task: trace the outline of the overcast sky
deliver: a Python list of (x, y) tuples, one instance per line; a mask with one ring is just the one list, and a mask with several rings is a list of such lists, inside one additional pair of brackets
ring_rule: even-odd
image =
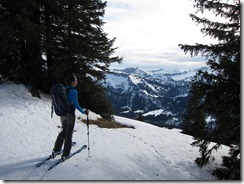
[(104, 20), (106, 23), (103, 28), (110, 38), (116, 37), (115, 47), (118, 47), (116, 55), (124, 57), (122, 64), (115, 64), (111, 65), (111, 68), (115, 68), (138, 67), (142, 69), (154, 69), (158, 68), (181, 69), (194, 69), (202, 66), (206, 66), (204, 58), (198, 57), (191, 58), (190, 54), (185, 54), (178, 46), (179, 43), (186, 44), (205, 43), (209, 43), (210, 39), (204, 36), (200, 31), (201, 25), (197, 26), (196, 23), (191, 20), (189, 13), (195, 13), (195, 9), (193, 7), (193, 1), (189, 0), (107, 0), (107, 7), (106, 7)]

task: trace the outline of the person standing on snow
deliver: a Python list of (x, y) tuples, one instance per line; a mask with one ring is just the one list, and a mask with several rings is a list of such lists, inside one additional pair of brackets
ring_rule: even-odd
[(76, 89), (74, 88), (76, 87), (78, 83), (77, 79), (75, 75), (72, 75), (67, 78), (66, 86), (65, 87), (67, 91), (67, 95), (70, 103), (72, 106), (72, 112), (67, 115), (63, 116), (60, 116), (62, 126), (62, 130), (57, 137), (53, 150), (52, 155), (51, 155), (53, 158), (60, 153), (63, 145), (64, 143), (64, 147), (62, 157), (63, 160), (67, 159), (70, 153), (72, 145), (72, 139), (73, 131), (75, 123), (75, 109), (79, 110), (82, 113), (88, 115), (90, 110), (84, 109), (79, 105), (78, 98), (78, 93)]

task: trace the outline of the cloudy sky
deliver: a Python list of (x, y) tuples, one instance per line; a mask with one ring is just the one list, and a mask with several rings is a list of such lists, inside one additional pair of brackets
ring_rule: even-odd
[(206, 65), (204, 58), (198, 57), (191, 58), (189, 54), (186, 55), (177, 45), (181, 43), (184, 44), (209, 43), (210, 39), (206, 37), (200, 32), (201, 26), (192, 21), (188, 13), (195, 13), (195, 9), (193, 9), (193, 1), (189, 0), (107, 0), (107, 5), (104, 20), (106, 23), (103, 28), (110, 38), (116, 37), (115, 47), (118, 47), (115, 55), (122, 56), (124, 59), (121, 65), (113, 64), (110, 68), (115, 68), (138, 67), (144, 69), (166, 68), (173, 69), (194, 69)]

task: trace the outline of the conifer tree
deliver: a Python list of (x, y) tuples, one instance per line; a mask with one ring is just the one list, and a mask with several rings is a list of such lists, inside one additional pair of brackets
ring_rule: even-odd
[[(92, 104), (89, 107), (103, 114), (109, 113), (105, 110), (111, 109), (109, 104), (107, 101), (104, 89), (99, 83), (105, 78), (104, 71), (108, 70), (111, 63), (120, 62), (122, 59), (116, 56), (112, 56), (116, 48), (113, 48), (113, 46), (115, 39), (108, 39), (106, 33), (104, 33), (102, 27), (104, 23), (102, 20), (105, 12), (106, 3), (99, 0), (87, 0), (83, 1), (77, 0), (73, 0), (53, 1), (43, 0), (44, 19), (46, 31), (44, 37), (44, 44), (45, 46), (44, 55), (46, 55), (47, 75), (48, 77), (47, 90), (54, 81), (61, 81), (68, 74), (75, 73), (81, 85), (76, 86), (81, 90), (80, 99), (90, 99), (93, 103), (89, 102), (84, 105)], [(97, 95), (94, 98), (90, 98), (92, 93)]]
[(109, 40), (106, 33), (103, 32), (102, 27), (104, 23), (102, 20), (105, 12), (106, 3), (99, 0), (87, 0), (83, 1), (77, 0), (51, 1), (44, 0), (45, 3), (43, 8), (47, 17), (43, 20), (45, 21), (47, 30), (46, 35), (46, 49), (45, 54), (47, 57), (47, 62), (49, 73), (54, 78), (62, 78), (67, 72), (82, 73), (84, 78), (88, 74), (100, 80), (104, 78), (103, 71), (107, 70), (111, 63), (121, 61), (121, 57), (111, 57), (116, 48), (112, 48), (115, 39)]
[[(211, 155), (213, 150), (218, 150), (222, 143), (231, 147), (229, 156), (223, 156), (223, 166), (227, 167), (224, 169), (218, 168), (212, 173), (221, 179), (240, 179), (240, 0), (227, 1), (219, 0), (194, 0), (197, 12), (213, 12), (216, 17), (221, 17), (225, 21), (211, 21), (193, 14), (190, 15), (193, 21), (204, 26), (200, 31), (205, 35), (211, 36), (218, 43), (209, 45), (196, 43), (195, 45), (180, 44), (179, 46), (187, 53), (189, 52), (193, 56), (200, 54), (208, 60), (207, 64), (209, 67), (209, 71), (199, 71), (192, 82), (191, 95), (186, 115), (184, 120), (185, 124), (184, 131), (185, 132), (194, 136), (196, 141), (191, 144), (198, 147), (202, 157), (195, 159), (199, 166), (203, 166), (211, 162), (215, 158)], [(212, 147), (209, 146), (210, 140), (217, 143)]]
[(93, 93), (96, 89), (97, 97), (102, 99), (93, 105), (101, 106), (98, 102), (103, 103), (106, 107), (106, 95), (99, 82), (105, 78), (104, 71), (108, 70), (111, 63), (117, 62), (121, 62), (122, 58), (113, 55), (116, 48), (112, 48), (116, 38), (110, 40), (102, 28), (104, 23), (102, 19), (105, 12), (106, 3), (101, 0), (64, 0), (60, 1), (38, 0), (0, 0), (0, 61), (0, 76), (7, 77), (11, 80), (18, 81), (30, 85), (35, 89), (39, 89), (49, 93), (50, 86), (54, 83), (62, 81), (69, 73), (75, 73), (82, 84), (77, 86), (82, 88), (83, 94)]
[(37, 89), (42, 87), (42, 61), (40, 51), (41, 44), (40, 25), (39, 0), (13, 0), (9, 1), (5, 0), (0, 0), (0, 21), (1, 25), (0, 30), (0, 47), (1, 45), (0, 58), (1, 74), (5, 77), (9, 77), (13, 80), (21, 81), (23, 83), (32, 85), (33, 89)]

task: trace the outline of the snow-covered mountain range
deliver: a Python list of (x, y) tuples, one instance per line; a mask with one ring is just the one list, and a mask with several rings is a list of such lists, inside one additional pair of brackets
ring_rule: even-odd
[(187, 105), (191, 79), (199, 69), (195, 70), (170, 70), (162, 69), (147, 71), (140, 70), (139, 68), (127, 68), (120, 70), (113, 70), (106, 74), (106, 78), (104, 85), (107, 90), (108, 97), (111, 102), (116, 115), (135, 119), (141, 116), (146, 122), (160, 126), (181, 128), (182, 124), (182, 118)]

